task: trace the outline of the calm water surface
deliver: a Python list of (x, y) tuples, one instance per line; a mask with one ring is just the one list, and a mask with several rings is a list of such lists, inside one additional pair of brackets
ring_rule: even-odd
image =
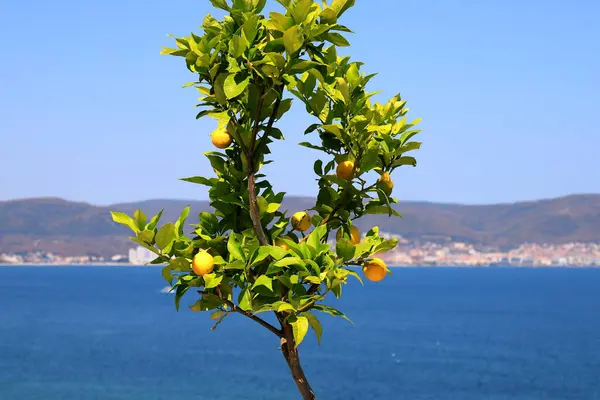
[[(303, 365), (320, 400), (399, 399), (519, 399), (600, 399), (600, 269), (508, 269), (415, 268), (394, 270), (394, 276), (378, 284), (350, 283), (342, 300), (329, 303), (345, 311), (355, 321), (355, 326), (339, 319), (323, 315), (324, 335), (320, 348), (311, 335), (301, 346)], [(239, 315), (229, 316), (214, 333), (207, 314), (195, 314), (185, 308), (176, 314), (172, 296), (159, 292), (165, 285), (158, 268), (68, 267), (0, 267), (0, 400), (79, 400), (83, 399), (146, 400), (162, 399), (199, 400), (281, 400), (299, 398), (273, 335)], [(193, 294), (182, 301), (192, 304)]]

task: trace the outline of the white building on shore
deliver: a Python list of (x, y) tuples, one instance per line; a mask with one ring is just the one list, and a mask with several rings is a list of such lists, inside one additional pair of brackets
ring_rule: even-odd
[(138, 248), (133, 248), (129, 250), (129, 260), (130, 264), (137, 265), (144, 265), (150, 262), (156, 258), (156, 254), (145, 248), (141, 246), (136, 247)]

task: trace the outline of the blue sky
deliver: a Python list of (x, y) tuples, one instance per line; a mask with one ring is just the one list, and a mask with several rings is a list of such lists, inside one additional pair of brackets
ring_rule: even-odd
[[(423, 117), (419, 166), (394, 173), (395, 194), (399, 199), (470, 203), (510, 202), (600, 191), (600, 98), (600, 2), (591, 0), (563, 1), (469, 0), (357, 0), (357, 4), (341, 21), (355, 31), (347, 54), (365, 62), (365, 71), (380, 73), (371, 83), (371, 90), (384, 90), (381, 100), (400, 92), (411, 108), (409, 116)], [(197, 29), (211, 5), (207, 0), (161, 2), (136, 0), (72, 1), (0, 1), (0, 33), (3, 43), (0, 67), (0, 200), (25, 197), (54, 196), (100, 204), (156, 198), (206, 199), (204, 188), (176, 180), (184, 176), (213, 174), (201, 152), (211, 149), (209, 134), (215, 128), (212, 120), (195, 121), (196, 92), (180, 86), (193, 79), (181, 59), (158, 55), (161, 47), (172, 43), (166, 34), (184, 35)], [(273, 147), (275, 162), (267, 171), (276, 189), (298, 195), (313, 195), (316, 185), (311, 168), (316, 152), (296, 146), (310, 120), (299, 107), (280, 124), (288, 140)]]

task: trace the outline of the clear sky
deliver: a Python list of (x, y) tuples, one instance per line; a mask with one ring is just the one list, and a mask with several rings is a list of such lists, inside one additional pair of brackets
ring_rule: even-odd
[[(592, 0), (557, 1), (553, 0), (356, 0), (357, 4), (341, 21), (355, 31), (349, 38), (353, 47), (345, 53), (365, 62), (365, 71), (380, 73), (371, 83), (371, 90), (384, 90), (381, 100), (400, 92), (411, 108), (409, 116), (423, 118), (422, 149), (416, 154), (420, 165), (394, 173), (395, 193), (401, 200), (485, 203), (547, 198), (574, 193), (600, 193), (600, 1)], [(180, 58), (159, 56), (160, 46), (173, 44), (166, 34), (185, 35), (197, 30), (205, 14), (211, 10), (208, 0), (141, 1), (131, 0), (74, 1), (0, 0), (0, 36), (3, 41), (0, 66), (0, 200), (39, 196), (54, 196), (100, 204), (156, 198), (206, 199), (205, 188), (176, 180), (184, 176), (213, 174), (201, 152), (211, 149), (209, 137), (214, 121), (195, 121), (196, 92), (180, 86), (193, 79)], [(275, 162), (267, 170), (276, 188), (291, 194), (313, 195), (316, 185), (311, 168), (316, 152), (297, 146), (305, 126), (311, 123), (299, 106), (281, 125), (288, 141), (273, 148)]]

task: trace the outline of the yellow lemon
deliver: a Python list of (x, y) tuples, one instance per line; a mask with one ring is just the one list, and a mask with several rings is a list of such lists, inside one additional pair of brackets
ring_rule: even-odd
[(305, 231), (309, 229), (311, 225), (311, 221), (309, 215), (305, 212), (296, 212), (292, 217), (292, 227), (300, 231)]
[(340, 163), (339, 163), (336, 170), (336, 175), (340, 178), (348, 181), (352, 180), (354, 173), (354, 163), (351, 161), (344, 161)]
[(194, 256), (192, 264), (192, 268), (194, 273), (198, 275), (203, 276), (212, 272), (214, 268), (214, 260), (213, 256), (206, 251), (202, 251)]
[(365, 263), (363, 267), (363, 273), (367, 279), (372, 280), (370, 281), (376, 282), (380, 281), (385, 278), (387, 272), (387, 268), (385, 263), (382, 259), (378, 258), (374, 258), (370, 261)]
[(285, 239), (292, 240), (292, 238), (288, 236), (284, 236), (286, 237), (278, 238), (275, 241), (275, 245), (280, 247), (285, 250), (289, 250), (289, 246), (281, 239)]
[(232, 142), (232, 137), (228, 131), (224, 129), (220, 130), (218, 130), (213, 132), (211, 135), (211, 139), (214, 146), (220, 149), (224, 149), (228, 147)]
[[(356, 227), (351, 225), (350, 230), (350, 241), (354, 244), (356, 245), (360, 243), (361, 239), (361, 235), (360, 230)], [(336, 238), (338, 241), (342, 240), (343, 236), (343, 232), (341, 227), (337, 232), (336, 234)]]
[(388, 172), (384, 172), (378, 181), (378, 184), (385, 193), (389, 195), (394, 187), (393, 181), (392, 181), (389, 173)]

